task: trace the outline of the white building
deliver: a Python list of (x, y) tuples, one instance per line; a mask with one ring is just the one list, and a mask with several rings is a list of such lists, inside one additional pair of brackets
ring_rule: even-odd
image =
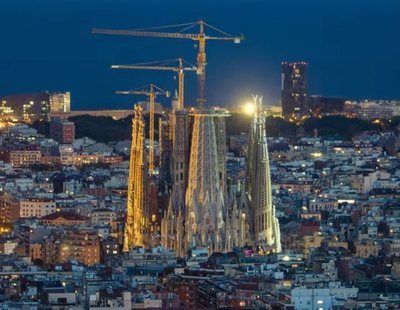
[(10, 255), (14, 253), (14, 249), (18, 246), (18, 242), (15, 240), (7, 240), (7, 241), (0, 244), (0, 254)]
[(77, 151), (82, 149), (84, 147), (95, 144), (97, 142), (87, 137), (82, 137), (84, 138), (76, 139), (73, 143), (73, 149)]
[(65, 166), (73, 166), (75, 161), (75, 157), (74, 159), (75, 153), (73, 147), (70, 145), (61, 145), (59, 146), (60, 158), (61, 164)]
[(114, 223), (116, 221), (116, 217), (117, 217), (115, 212), (111, 210), (107, 209), (95, 209), (91, 214), (91, 222), (94, 224), (106, 224), (110, 225)]
[(359, 289), (356, 287), (348, 287), (342, 286), (340, 282), (330, 282), (329, 285), (330, 294), (334, 297), (336, 301), (335, 304), (336, 302), (337, 305), (340, 300), (345, 301), (349, 299), (350, 298), (356, 298), (358, 294)]
[(34, 180), (30, 178), (16, 178), (14, 182), (16, 187), (21, 191), (25, 191), (34, 189)]
[(37, 218), (56, 212), (56, 203), (54, 200), (42, 198), (30, 198), (32, 199), (28, 199), (20, 200), (20, 218), (39, 217)]
[(371, 101), (367, 100), (359, 102), (351, 102), (352, 105), (358, 108), (357, 117), (364, 119), (369, 120), (377, 118), (382, 119), (387, 119), (400, 114), (400, 101), (376, 100)]
[(309, 289), (305, 288), (298, 287), (291, 290), (291, 295), (292, 303), (296, 310), (328, 310), (332, 309), (333, 305), (333, 297), (330, 293), (330, 289), (326, 288)]

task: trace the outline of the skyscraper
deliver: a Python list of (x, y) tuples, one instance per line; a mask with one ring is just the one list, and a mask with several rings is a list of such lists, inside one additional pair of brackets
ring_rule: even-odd
[(128, 182), (127, 205), (127, 215), (125, 229), (124, 245), (123, 249), (126, 253), (135, 246), (144, 246), (144, 235), (148, 221), (145, 210), (144, 191), (145, 176), (144, 153), (144, 122), (142, 118), (142, 107), (138, 105), (134, 109), (134, 117), (132, 120), (132, 140), (130, 156), (130, 161)]
[(308, 63), (304, 62), (282, 62), (281, 85), (282, 115), (285, 117), (290, 117), (292, 116), (297, 117), (301, 116), (308, 115), (307, 99), (308, 87)]
[(49, 94), (50, 98), (50, 106), (51, 112), (68, 112), (72, 109), (70, 108), (71, 104), (71, 96), (70, 92), (60, 92), (56, 93), (51, 93)]
[(269, 249), (274, 252), (281, 252), (280, 232), (279, 223), (275, 215), (275, 208), (272, 202), (271, 181), (267, 140), (265, 126), (265, 117), (262, 113), (262, 97), (254, 96), (254, 102), (256, 108), (250, 129), (247, 162), (246, 188), (247, 198), (252, 217), (252, 224), (251, 226), (253, 231), (255, 244)]

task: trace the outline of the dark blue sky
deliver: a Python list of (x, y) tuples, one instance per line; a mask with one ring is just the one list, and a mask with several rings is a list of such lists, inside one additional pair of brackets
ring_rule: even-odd
[[(174, 90), (176, 82), (170, 72), (157, 72), (110, 70), (109, 65), (116, 63), (122, 64), (174, 58), (182, 56), (194, 64), (196, 51), (192, 41), (91, 35), (91, 27), (120, 28), (133, 28), (189, 22), (202, 19), (232, 34), (244, 33), (246, 40), (238, 46), (228, 42), (210, 42), (208, 46), (207, 97), (210, 105), (238, 105), (254, 92), (264, 94), (264, 102), (277, 103), (280, 97), (280, 61), (304, 60), (309, 62), (309, 77), (310, 93), (359, 99), (369, 98), (400, 99), (400, 93), (400, 0), (174, 0), (0, 0), (0, 95), (45, 90), (56, 91), (71, 90), (73, 109), (128, 108), (134, 99), (113, 94), (114, 90), (135, 88), (152, 82), (165, 89)], [(187, 79), (187, 103), (193, 103), (196, 96), (196, 78), (189, 73)]]

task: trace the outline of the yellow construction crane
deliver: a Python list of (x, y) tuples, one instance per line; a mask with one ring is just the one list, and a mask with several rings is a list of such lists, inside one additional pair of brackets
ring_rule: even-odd
[[(118, 35), (152, 37), (170, 38), (181, 39), (190, 39), (198, 42), (197, 64), (198, 84), (198, 104), (200, 108), (204, 108), (206, 100), (205, 97), (205, 79), (206, 57), (205, 47), (207, 40), (227, 40), (232, 41), (235, 43), (240, 43), (244, 36), (233, 36), (223, 31), (200, 20), (200, 21), (189, 23), (148, 28), (132, 30), (123, 30), (103, 29), (95, 28), (91, 31), (95, 34)], [(221, 35), (218, 36), (210, 36), (205, 33), (205, 28), (208, 27)], [(196, 26), (200, 27), (198, 33), (186, 33), (185, 31)], [(170, 29), (172, 28), (177, 28), (178, 32), (160, 32), (161, 29)]]
[[(134, 64), (130, 65), (112, 65), (111, 68), (114, 69), (122, 69), (145, 70), (151, 70), (172, 71), (177, 72), (178, 76), (178, 100), (179, 104), (178, 109), (181, 110), (184, 108), (184, 71), (195, 71), (198, 69), (193, 65), (180, 58), (177, 59), (169, 60)], [(172, 65), (177, 62), (176, 66)]]
[(149, 108), (150, 121), (149, 128), (149, 174), (152, 175), (154, 171), (154, 130), (155, 124), (154, 126), (155, 102), (155, 98), (160, 95), (163, 95), (167, 97), (170, 95), (168, 91), (165, 91), (153, 84), (148, 85), (139, 89), (124, 91), (117, 91), (116, 94), (131, 95), (144, 95), (148, 96)]

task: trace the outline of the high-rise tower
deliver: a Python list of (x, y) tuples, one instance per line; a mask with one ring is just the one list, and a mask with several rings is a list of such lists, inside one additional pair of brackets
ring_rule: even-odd
[(292, 62), (294, 63), (282, 62), (282, 84), (281, 88), (282, 96), (282, 115), (285, 117), (289, 117), (293, 116), (295, 117), (307, 115), (309, 114), (307, 93), (308, 93), (308, 63), (304, 62)]
[(134, 117), (132, 120), (132, 140), (130, 156), (129, 176), (128, 181), (127, 206), (127, 215), (125, 229), (124, 243), (123, 250), (127, 252), (128, 251), (135, 246), (144, 246), (144, 234), (148, 221), (144, 206), (144, 183), (146, 177), (145, 172), (144, 157), (144, 122), (142, 118), (142, 107), (138, 105), (134, 109)]
[(226, 143), (220, 141), (221, 137), (225, 136), (225, 127), (222, 123), (224, 118), (229, 115), (225, 109), (214, 109), (212, 110), (200, 110), (193, 113), (193, 124), (191, 146), (188, 183), (185, 200), (186, 207), (185, 222), (185, 246), (186, 250), (198, 246), (208, 247), (210, 252), (217, 251), (222, 251), (226, 249), (226, 232), (225, 228), (226, 216), (225, 169), (222, 169), (221, 162), (225, 162), (225, 155), (217, 143)]
[(265, 247), (274, 252), (281, 252), (280, 232), (279, 223), (275, 215), (275, 208), (272, 202), (271, 180), (270, 171), (268, 150), (265, 125), (265, 117), (262, 113), (262, 97), (254, 96), (254, 103), (256, 107), (250, 129), (247, 162), (246, 189), (247, 197), (253, 220), (252, 224), (255, 243), (261, 247)]

